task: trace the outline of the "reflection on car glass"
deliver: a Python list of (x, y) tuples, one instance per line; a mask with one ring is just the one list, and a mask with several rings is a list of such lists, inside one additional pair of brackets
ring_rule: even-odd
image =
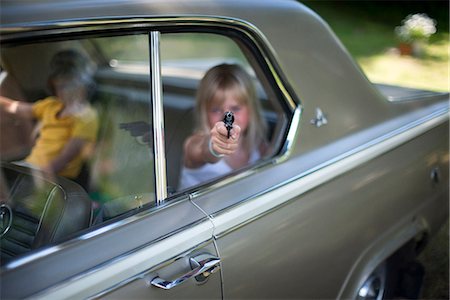
[(128, 131), (132, 137), (134, 137), (141, 143), (147, 144), (151, 142), (151, 138), (152, 134), (151, 128), (152, 128), (150, 124), (146, 122), (142, 121), (138, 121), (134, 122), (124, 123), (119, 124), (120, 129), (122, 129)]

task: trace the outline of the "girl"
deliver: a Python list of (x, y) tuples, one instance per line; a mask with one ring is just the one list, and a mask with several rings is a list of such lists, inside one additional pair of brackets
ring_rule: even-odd
[(88, 61), (84, 56), (74, 50), (65, 50), (56, 54), (52, 59), (50, 66), (49, 87), (54, 95), (33, 103), (14, 100), (0, 96), (0, 103), (4, 110), (20, 117), (41, 121), (39, 136), (30, 154), (26, 157), (25, 162), (30, 165), (35, 166), (50, 175), (60, 175), (72, 179), (77, 178), (86, 159), (86, 151), (96, 140), (98, 125), (97, 113), (88, 101), (89, 90), (93, 84), (91, 77), (88, 71)]
[[(255, 162), (265, 154), (267, 149), (266, 130), (266, 124), (262, 117), (260, 103), (256, 99), (256, 92), (251, 78), (240, 65), (221, 64), (207, 71), (200, 83), (197, 94), (196, 113), (199, 117), (196, 132), (185, 140), (184, 147), (184, 165), (181, 172), (180, 189), (184, 189), (189, 187), (225, 174)], [(228, 139), (228, 131), (223, 121), (224, 114), (229, 111), (233, 112), (235, 120)]]

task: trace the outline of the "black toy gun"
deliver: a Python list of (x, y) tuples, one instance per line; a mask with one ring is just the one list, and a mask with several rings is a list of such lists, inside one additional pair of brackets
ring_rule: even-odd
[(227, 138), (229, 139), (230, 137), (230, 132), (233, 127), (234, 120), (234, 116), (233, 112), (229, 111), (227, 111), (224, 116), (224, 117), (223, 121), (226, 128), (228, 132)]

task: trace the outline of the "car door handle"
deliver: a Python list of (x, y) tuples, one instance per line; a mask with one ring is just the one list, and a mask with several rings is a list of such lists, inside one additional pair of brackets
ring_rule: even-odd
[(196, 258), (189, 258), (192, 265), (196, 266), (193, 270), (183, 275), (178, 278), (171, 281), (162, 279), (158, 276), (153, 278), (150, 282), (150, 284), (156, 287), (161, 288), (167, 290), (179, 285), (189, 279), (193, 277), (202, 276), (203, 279), (220, 269), (220, 259), (214, 256), (209, 255), (205, 256), (202, 255), (201, 259)]

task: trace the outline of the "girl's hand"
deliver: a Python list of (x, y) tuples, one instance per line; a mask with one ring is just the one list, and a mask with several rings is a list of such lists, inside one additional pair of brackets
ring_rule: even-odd
[(230, 138), (228, 138), (228, 131), (226, 127), (222, 121), (216, 123), (213, 127), (210, 132), (211, 148), (216, 154), (221, 155), (231, 155), (236, 151), (238, 147), (241, 129), (238, 125), (234, 125), (230, 132)]

